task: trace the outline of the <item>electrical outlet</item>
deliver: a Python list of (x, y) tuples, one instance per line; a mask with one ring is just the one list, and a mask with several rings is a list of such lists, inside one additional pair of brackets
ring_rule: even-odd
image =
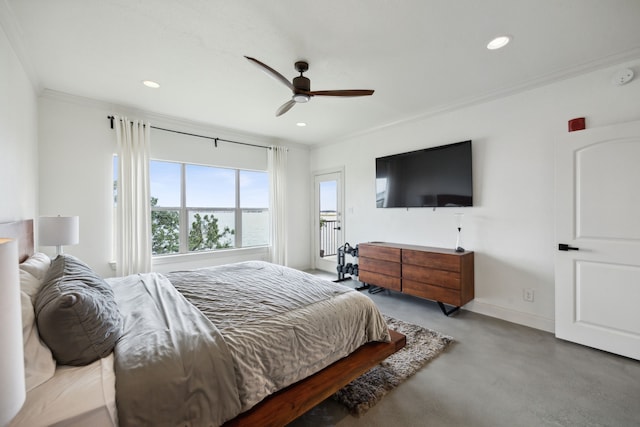
[(523, 290), (523, 300), (527, 302), (534, 302), (534, 289), (528, 288), (524, 289)]

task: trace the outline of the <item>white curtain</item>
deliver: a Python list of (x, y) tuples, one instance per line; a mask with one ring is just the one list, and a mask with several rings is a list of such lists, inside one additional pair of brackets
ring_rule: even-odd
[(282, 265), (286, 265), (287, 259), (286, 196), (287, 147), (271, 146), (269, 152), (270, 192), (271, 234), (272, 245), (271, 254), (271, 262)]
[(116, 275), (123, 276), (131, 274), (149, 272), (151, 268), (151, 224), (150, 201), (149, 166), (150, 125), (137, 120), (131, 121), (127, 118), (116, 116), (114, 120), (118, 147), (118, 178), (116, 220)]

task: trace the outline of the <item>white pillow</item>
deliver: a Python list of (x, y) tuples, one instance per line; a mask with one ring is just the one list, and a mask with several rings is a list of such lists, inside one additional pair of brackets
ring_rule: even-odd
[(24, 353), (25, 373), (26, 390), (27, 392), (50, 379), (54, 375), (56, 367), (56, 363), (50, 350), (40, 339), (35, 318), (34, 308), (30, 297), (26, 292), (21, 292)]
[(37, 252), (20, 265), (20, 280), (23, 335), (25, 370), (26, 390), (29, 391), (53, 377), (56, 367), (56, 363), (50, 350), (40, 339), (35, 318), (33, 302), (42, 284), (47, 271), (51, 263), (50, 257)]
[(20, 284), (20, 291), (24, 293), (30, 297), (33, 304), (40, 287), (43, 281), (38, 279), (29, 273), (23, 270), (19, 270)]
[(38, 279), (43, 280), (52, 262), (50, 257), (46, 254), (37, 252), (32, 255), (26, 260), (20, 264), (20, 269), (28, 272)]

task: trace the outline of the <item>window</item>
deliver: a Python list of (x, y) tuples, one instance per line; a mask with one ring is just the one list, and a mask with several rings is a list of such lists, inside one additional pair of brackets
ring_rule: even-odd
[[(200, 165), (152, 160), (149, 165), (150, 183), (150, 202), (152, 230), (152, 255), (161, 255), (189, 253), (229, 248), (242, 248), (268, 245), (270, 241), (269, 228), (269, 178), (267, 172), (222, 168)], [(114, 203), (116, 202), (117, 156), (114, 160)]]
[(242, 170), (191, 164), (157, 161), (150, 161), (150, 179), (152, 226), (152, 253), (156, 255), (208, 251), (217, 249), (262, 246), (269, 244), (269, 189), (267, 172)]

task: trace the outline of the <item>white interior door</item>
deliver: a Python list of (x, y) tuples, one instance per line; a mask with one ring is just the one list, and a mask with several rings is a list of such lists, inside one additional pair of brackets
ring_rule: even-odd
[(313, 250), (315, 267), (322, 270), (336, 272), (337, 262), (337, 250), (343, 243), (342, 188), (342, 172), (337, 172), (315, 174), (314, 182), (315, 192), (314, 215), (314, 227)]
[(556, 231), (558, 242), (569, 247), (558, 248), (556, 255), (555, 291), (556, 295), (555, 324), (557, 337), (614, 353), (640, 360), (640, 121), (570, 133), (558, 143), (556, 154)]

